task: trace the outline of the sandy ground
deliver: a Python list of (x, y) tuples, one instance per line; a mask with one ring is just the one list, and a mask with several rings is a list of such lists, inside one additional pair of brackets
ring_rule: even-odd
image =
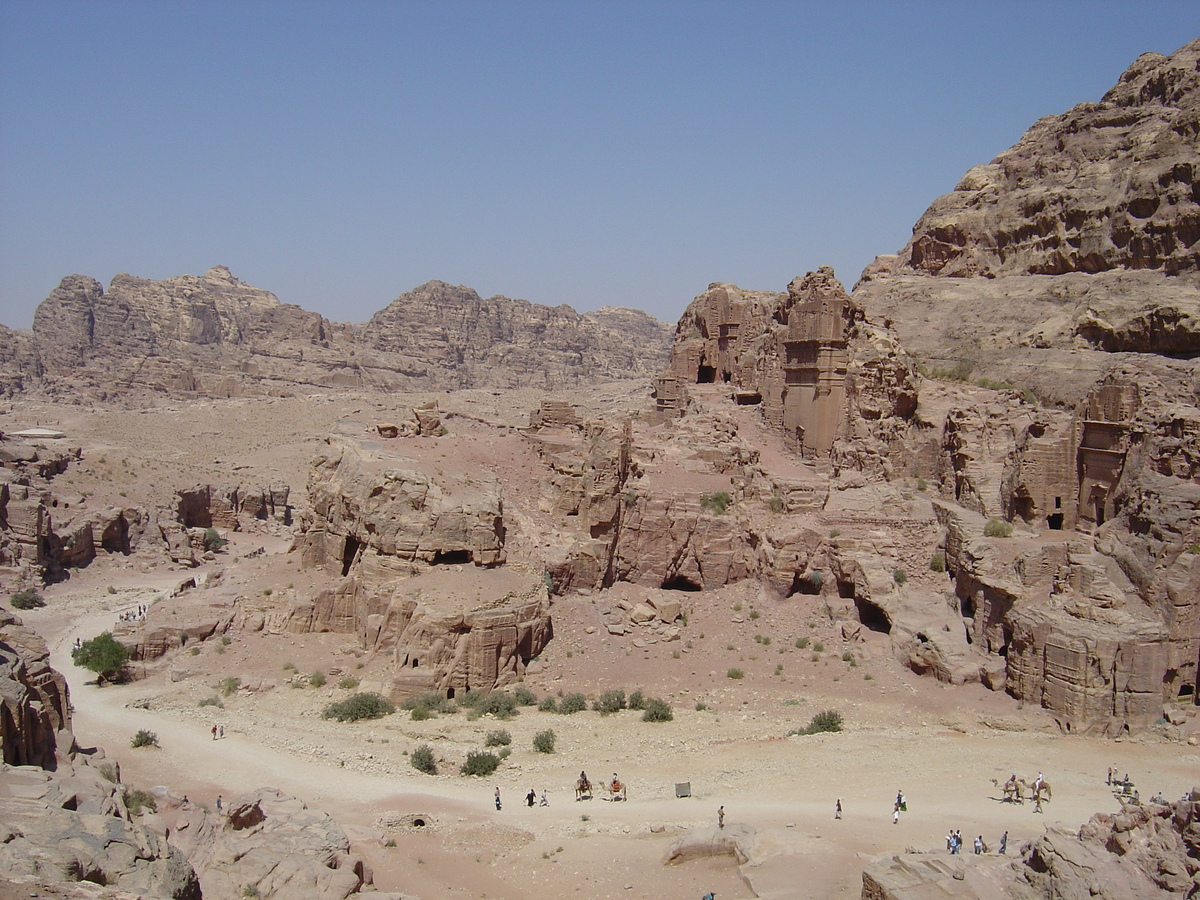
[[(144, 667), (130, 684), (101, 687), (69, 661), (72, 642), (111, 628), (120, 613), (160, 599), (185, 573), (175, 567), (136, 558), (103, 558), (44, 592), (49, 606), (23, 615), (51, 643), (53, 663), (70, 681), (78, 741), (120, 761), (125, 782), (208, 803), (262, 786), (275, 786), (333, 814), (374, 869), (376, 886), (421, 897), (525, 898), (564, 893), (598, 899), (638, 896), (857, 898), (866, 861), (908, 849), (942, 853), (947, 829), (983, 836), (993, 852), (1001, 832), (1010, 831), (1010, 853), (1051, 826), (1077, 827), (1094, 813), (1119, 808), (1104, 780), (1109, 765), (1131, 776), (1145, 797), (1160, 791), (1173, 800), (1200, 780), (1200, 750), (1150, 735), (1118, 741), (1061, 734), (1044, 714), (977, 686), (953, 688), (909, 672), (892, 659), (881, 634), (848, 646), (811, 596), (775, 600), (746, 585), (686, 598), (690, 616), (681, 642), (638, 647), (597, 627), (606, 598), (587, 595), (559, 599), (554, 606), (555, 640), (525, 681), (538, 696), (621, 687), (669, 699), (676, 713), (670, 723), (643, 723), (638, 713), (557, 715), (526, 708), (506, 723), (459, 713), (416, 723), (403, 712), (374, 722), (345, 725), (321, 719), (324, 706), (350, 692), (338, 682), (353, 676), (360, 691), (384, 687), (391, 660), (366, 656), (350, 635), (233, 634)], [(55, 482), (55, 491), (84, 504), (168, 504), (174, 489), (205, 481), (262, 484), (287, 480), (300, 495), (313, 451), (335, 422), (384, 416), (388, 408), (375, 398), (237, 401), (119, 411), (23, 405), (3, 416), (3, 428), (56, 424), (85, 446), (85, 460)], [(266, 609), (313, 588), (318, 577), (302, 569), (284, 534), (244, 533), (205, 567)], [(768, 850), (762, 865), (738, 868), (729, 856), (669, 866), (661, 862), (671, 842), (689, 828), (714, 826), (721, 805), (727, 821), (757, 828)], [(512, 754), (491, 779), (458, 776), (461, 760), (496, 729), (510, 731)], [(484, 421), (511, 415), (541, 398), (472, 392), (438, 399)], [(1040, 815), (1031, 806), (1002, 803), (993, 782), (1015, 772), (1028, 779), (1043, 771), (1055, 794)], [(628, 801), (574, 800), (573, 783), (581, 769), (598, 781), (617, 773), (629, 786)], [(825, 708), (839, 710), (846, 723), (841, 734), (786, 736)], [(423, 743), (435, 749), (441, 775), (425, 776), (410, 767), (407, 754)], [(223, 707), (202, 706), (232, 674), (265, 688), (222, 698)], [(612, 387), (608, 396), (575, 400), (607, 408), (638, 402), (633, 393)], [(141, 727), (156, 732), (162, 748), (133, 750), (129, 739)], [(557, 737), (555, 754), (534, 753), (532, 735), (550, 727)], [(892, 802), (898, 790), (906, 794), (909, 811), (892, 824)], [(514, 456), (505, 477), (518, 480), (531, 463)], [(460, 465), (474, 443), (464, 438), (446, 465)], [(531, 787), (549, 803), (528, 809), (522, 799)], [(679, 782), (690, 782), (691, 797), (674, 796)], [(316, 670), (328, 676), (321, 688), (308, 683)], [(427, 824), (419, 828), (399, 823), (415, 814)], [(260, 546), (267, 554), (250, 561), (241, 557)], [(223, 741), (210, 736), (214, 723), (226, 729)], [(840, 797), (844, 818), (832, 816)], [(493, 808), (498, 786), (504, 808)]]

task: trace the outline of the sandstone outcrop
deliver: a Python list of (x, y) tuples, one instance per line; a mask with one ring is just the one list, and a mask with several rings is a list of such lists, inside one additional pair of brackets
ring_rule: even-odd
[(66, 679), (49, 666), (49, 651), (44, 641), (11, 613), (0, 609), (0, 744), (4, 764), (12, 766), (32, 766), (53, 769), (72, 752), (73, 746), (70, 729), (70, 703)]
[(915, 371), (900, 345), (884, 329), (869, 322), (862, 308), (851, 300), (829, 267), (823, 267), (791, 282), (785, 295), (745, 291), (733, 285), (714, 284), (689, 305), (678, 325), (670, 363), (657, 384), (659, 413), (679, 408), (682, 384), (728, 383), (737, 404), (761, 406), (762, 420), (780, 429), (787, 444), (805, 457), (833, 457), (840, 467), (861, 469), (882, 475), (895, 464), (887, 459), (901, 449), (897, 432), (916, 409)]
[(1158, 269), (1168, 274), (1200, 268), (1200, 90), (1200, 42), (1197, 38), (1168, 57), (1153, 53), (1142, 54), (1098, 103), (1082, 103), (1062, 115), (1044, 117), (1034, 124), (1016, 145), (989, 163), (969, 170), (952, 193), (937, 199), (916, 224), (912, 238), (896, 262), (896, 270), (948, 276), (987, 276), (1096, 272), (1114, 269)]
[[(205, 900), (239, 900), (245, 896), (274, 897), (301, 900), (342, 900), (371, 885), (372, 877), (369, 867), (350, 852), (350, 842), (340, 827), (326, 814), (309, 808), (301, 801), (271, 788), (262, 789), (231, 799), (223, 812), (214, 814), (190, 805), (179, 811), (169, 832), (171, 843), (182, 850), (195, 867)], [(370, 896), (384, 900), (400, 900), (397, 894), (372, 892)]]
[(998, 897), (1026, 900), (1050, 897), (1099, 897), (1105, 900), (1153, 900), (1194, 896), (1200, 879), (1200, 843), (1197, 838), (1200, 815), (1200, 793), (1195, 792), (1177, 803), (1125, 806), (1119, 814), (1097, 814), (1075, 834), (1056, 827), (1021, 849), (1018, 860), (996, 856), (907, 854), (876, 862), (863, 872), (862, 900), (913, 900), (935, 896), (951, 896), (971, 900)]
[(565, 305), (553, 308), (502, 297), (483, 299), (470, 289), (431, 282), (403, 295), (360, 327), (333, 323), (236, 279), (227, 268), (218, 265), (199, 277), (187, 275), (154, 281), (123, 274), (115, 277), (106, 291), (96, 280), (78, 275), (67, 276), (35, 312), (32, 339), (8, 330), (0, 334), (0, 391), (39, 386), (50, 393), (101, 399), (138, 391), (183, 396), (220, 397), (283, 395), (316, 389), (381, 389), (560, 386), (599, 379), (654, 373), (665, 361), (670, 328), (638, 310), (605, 308), (582, 316)]
[(1111, 354), (1145, 353), (1187, 358), (1200, 351), (1200, 178), (1196, 133), (1200, 126), (1200, 39), (1167, 56), (1144, 53), (1098, 103), (1082, 103), (1066, 113), (1038, 120), (1018, 143), (990, 163), (970, 169), (952, 192), (937, 199), (914, 226), (913, 237), (898, 256), (880, 257), (864, 271), (853, 298), (873, 314), (891, 320), (905, 346), (932, 366), (971, 377), (1014, 381), (1053, 401), (1074, 405), (1113, 362)]

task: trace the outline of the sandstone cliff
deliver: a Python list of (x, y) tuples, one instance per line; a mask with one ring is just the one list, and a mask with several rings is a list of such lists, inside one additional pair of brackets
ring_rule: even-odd
[(1065, 113), (1038, 120), (1015, 145), (988, 164), (970, 169), (951, 192), (937, 199), (915, 225), (912, 238), (898, 256), (880, 257), (864, 271), (854, 298), (875, 315), (890, 318), (907, 347), (936, 366), (975, 378), (1008, 379), (1032, 387), (1043, 397), (1074, 404), (1113, 361), (1107, 354), (1133, 352), (1187, 357), (1200, 352), (1200, 142), (1200, 38), (1167, 57), (1149, 52), (1140, 57), (1098, 103), (1082, 103)]
[(138, 391), (205, 397), (285, 395), (322, 388), (455, 388), (487, 385), (552, 387), (599, 379), (648, 375), (662, 367), (669, 335), (669, 327), (636, 310), (606, 308), (581, 316), (565, 305), (552, 308), (497, 296), (484, 300), (470, 289), (432, 282), (403, 295), (362, 326), (336, 324), (237, 279), (224, 266), (216, 266), (200, 277), (186, 275), (155, 281), (124, 274), (115, 277), (107, 290), (90, 277), (69, 275), (35, 311), (32, 340), (9, 330), (0, 333), (0, 390), (10, 393), (38, 386), (53, 394), (84, 394), (101, 399)]

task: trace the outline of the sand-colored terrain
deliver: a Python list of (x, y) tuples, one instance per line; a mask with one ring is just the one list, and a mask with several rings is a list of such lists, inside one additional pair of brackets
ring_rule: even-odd
[[(524, 681), (537, 696), (622, 687), (670, 700), (675, 721), (646, 724), (637, 713), (559, 715), (527, 707), (506, 723), (459, 713), (416, 722), (403, 713), (368, 723), (341, 724), (320, 718), (324, 705), (349, 693), (338, 682), (353, 677), (362, 689), (384, 689), (392, 660), (365, 654), (350, 634), (235, 633), (147, 665), (131, 683), (101, 687), (69, 661), (72, 642), (110, 628), (121, 613), (153, 601), (184, 604), (199, 591), (159, 601), (189, 571), (136, 556), (103, 558), (43, 592), (49, 604), (23, 617), (51, 642), (53, 663), (70, 678), (77, 738), (120, 760), (125, 782), (208, 803), (265, 785), (275, 786), (333, 814), (374, 869), (377, 887), (424, 898), (645, 897), (858, 897), (866, 861), (908, 848), (942, 854), (948, 828), (994, 845), (1007, 829), (1013, 850), (1054, 823), (1075, 828), (1095, 812), (1118, 809), (1104, 777), (1109, 766), (1132, 777), (1142, 791), (1176, 798), (1199, 780), (1200, 748), (1147, 735), (1118, 740), (1062, 735), (1047, 716), (979, 686), (951, 687), (911, 673), (892, 658), (883, 635), (867, 633), (850, 661), (842, 635), (810, 596), (776, 600), (748, 583), (688, 598), (683, 641), (637, 646), (598, 627), (603, 598), (581, 594), (555, 600), (554, 640)], [(4, 430), (41, 424), (60, 427), (84, 457), (55, 482), (55, 493), (87, 504), (167, 506), (175, 489), (202, 482), (258, 485), (287, 480), (300, 507), (312, 452), (339, 421), (371, 422), (423, 397), (360, 397), (180, 403), (134, 410), (50, 406), (21, 400), (2, 417)], [(323, 573), (304, 570), (285, 533), (241, 533), (201, 570), (267, 611), (328, 581)], [(689, 828), (714, 826), (721, 805), (728, 824), (745, 823), (763, 835), (763, 862), (740, 869), (727, 857), (666, 866), (661, 862), (670, 843)], [(523, 424), (541, 394), (466, 392), (437, 397), (466, 436), (470, 420)], [(488, 731), (509, 730), (513, 752), (491, 779), (458, 776), (466, 750), (481, 747)], [(1031, 804), (1003, 804), (993, 780), (1042, 771), (1053, 785), (1053, 799), (1037, 814)], [(573, 784), (581, 769), (600, 781), (617, 772), (628, 785), (628, 801), (574, 800)], [(613, 386), (572, 401), (599, 411), (638, 407), (639, 387)], [(836, 734), (786, 736), (826, 708), (841, 712), (846, 730)], [(418, 451), (443, 454), (446, 469), (468, 465), (476, 443), (463, 438)], [(411, 768), (407, 755), (422, 743), (433, 747), (442, 773), (428, 777)], [(202, 706), (231, 675), (263, 687), (222, 698), (223, 707)], [(520, 487), (527, 460), (491, 460), (508, 483)], [(157, 733), (162, 749), (130, 749), (130, 736), (143, 727)], [(557, 734), (554, 754), (534, 752), (532, 735), (548, 727)], [(893, 825), (891, 805), (898, 789), (908, 797), (908, 811)], [(522, 798), (532, 787), (549, 805), (527, 808)], [(679, 782), (690, 782), (692, 797), (674, 796)], [(225, 739), (213, 741), (212, 725), (224, 726)], [(313, 686), (308, 675), (325, 673), (325, 685)], [(402, 824), (418, 814), (425, 827)]]

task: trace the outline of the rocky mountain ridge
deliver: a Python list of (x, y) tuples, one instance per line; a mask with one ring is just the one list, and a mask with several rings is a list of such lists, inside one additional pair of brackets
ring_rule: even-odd
[(278, 300), (274, 294), (239, 281), (222, 265), (198, 277), (187, 275), (154, 281), (123, 274), (114, 277), (107, 291), (91, 277), (68, 275), (36, 310), (31, 335), (0, 329), (0, 389), (9, 394), (34, 388), (52, 396), (84, 396), (102, 400), (139, 392), (185, 397), (286, 396), (321, 389), (455, 389), (479, 386), (560, 388), (587, 381), (650, 375), (665, 362), (670, 327), (639, 311), (607, 307), (582, 316), (566, 305), (553, 308), (497, 296), (485, 300), (468, 288), (433, 281), (401, 296), (363, 325), (330, 322), (318, 314)]

